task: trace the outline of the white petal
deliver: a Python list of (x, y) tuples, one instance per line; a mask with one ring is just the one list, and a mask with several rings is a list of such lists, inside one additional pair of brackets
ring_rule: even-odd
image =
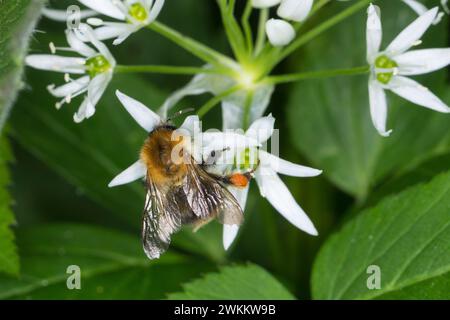
[(94, 0), (96, 1), (88, 0), (78, 0), (79, 2), (92, 9), (100, 13), (116, 19), (123, 20), (126, 18), (124, 13), (115, 5), (113, 0)]
[(379, 85), (377, 81), (370, 79), (369, 82), (369, 92), (370, 110), (372, 121), (379, 134), (385, 137), (389, 136), (393, 130), (386, 131), (387, 113), (387, 101), (385, 93), (383, 88)]
[(171, 94), (165, 101), (163, 105), (159, 109), (158, 113), (164, 118), (167, 118), (167, 114), (169, 110), (173, 107), (186, 96), (191, 95), (199, 95), (205, 93), (209, 91), (207, 84), (207, 79), (209, 79), (211, 75), (203, 74), (199, 74), (192, 78), (192, 79), (187, 85)]
[(448, 5), (448, 0), (441, 0), (441, 4), (444, 9), (444, 11), (448, 14), (450, 14), (450, 9)]
[[(223, 232), (223, 243), (225, 250), (228, 250), (231, 245), (235, 239), (238, 233), (239, 227), (238, 225), (224, 225)], [(249, 190), (248, 186), (245, 188), (240, 188), (230, 187), (227, 189), (231, 192), (238, 202), (242, 210), (245, 211), (245, 208)]]
[(68, 73), (81, 74), (85, 73), (85, 59), (81, 58), (65, 57), (61, 56), (41, 54), (31, 55), (27, 56), (25, 60), (26, 64), (36, 69), (53, 71), (57, 72)]
[(450, 108), (427, 88), (423, 86), (417, 82), (411, 79), (405, 77), (395, 76), (389, 84), (389, 89), (395, 93), (403, 98), (416, 104), (436, 111), (446, 113), (450, 113)]
[(379, 13), (379, 8), (371, 4), (368, 10), (368, 15), (366, 31), (367, 53), (367, 61), (371, 64), (373, 64), (375, 59), (379, 52), (382, 39), (382, 27), (380, 18)]
[(87, 45), (81, 40), (76, 36), (74, 32), (70, 30), (66, 30), (66, 35), (67, 41), (71, 48), (75, 50), (77, 52), (86, 57), (90, 57), (95, 55), (96, 51)]
[(65, 97), (74, 93), (75, 93), (84, 88), (88, 85), (90, 81), (90, 77), (88, 76), (84, 76), (80, 78), (72, 81), (70, 81), (70, 82), (58, 87), (49, 86), (48, 89), (51, 94), (56, 97)]
[(229, 187), (228, 189), (233, 195), (238, 202), (243, 212), (245, 211), (245, 209), (247, 201), (249, 189), (249, 186), (248, 186), (244, 188)]
[(237, 225), (223, 225), (223, 245), (225, 250), (228, 250), (234, 241), (237, 236), (239, 230), (239, 226)]
[(392, 56), (400, 54), (406, 51), (412, 47), (422, 36), (431, 25), (436, 17), (439, 8), (435, 7), (417, 18), (417, 19), (402, 31), (391, 43), (386, 50), (388, 54)]
[(150, 12), (148, 19), (149, 24), (150, 23), (154, 21), (157, 18), (161, 11), (165, 1), (163, 0), (156, 0), (151, 9)]
[(277, 5), (282, 1), (280, 0), (252, 0), (252, 6), (255, 8), (266, 8), (271, 7)]
[(91, 81), (88, 88), (88, 96), (91, 103), (94, 107), (98, 102), (105, 91), (109, 83), (112, 78), (112, 73), (107, 72), (109, 73), (102, 73), (94, 77)]
[[(226, 98), (222, 103), (222, 115), (223, 129), (237, 129), (242, 128), (243, 113), (246, 97), (246, 92), (240, 91)], [(258, 86), (254, 93), (250, 110), (250, 121), (251, 123), (262, 117), (268, 106), (272, 95), (274, 91), (274, 85), (265, 85), (263, 86)]]
[(108, 187), (113, 187), (130, 183), (139, 179), (141, 179), (145, 177), (147, 172), (147, 169), (144, 163), (140, 160), (139, 160), (133, 164), (121, 173), (114, 178), (108, 185)]
[(185, 136), (187, 135), (188, 141), (191, 142), (185, 145), (186, 149), (195, 160), (198, 163), (202, 163), (203, 156), (202, 151), (201, 139), (202, 135), (201, 128), (201, 123), (197, 115), (193, 115), (187, 117), (181, 126), (176, 130), (180, 135)]
[(427, 7), (421, 3), (415, 0), (401, 0), (409, 6), (419, 15), (421, 15), (428, 11)]
[(272, 115), (270, 115), (266, 117), (263, 117), (253, 122), (252, 124), (246, 132), (246, 136), (252, 138), (256, 140), (260, 143), (263, 143), (267, 141), (272, 135), (274, 131), (274, 127), (275, 119)]
[(231, 132), (204, 132), (202, 135), (204, 153), (208, 154), (213, 151), (221, 151), (227, 149), (235, 153), (243, 149), (253, 147), (259, 147), (260, 143), (256, 140), (239, 133)]
[(105, 44), (98, 40), (94, 33), (94, 32), (90, 26), (86, 24), (80, 24), (79, 29), (82, 33), (88, 40), (90, 42), (97, 48), (98, 52), (104, 56), (112, 66), (114, 68), (116, 64), (116, 62), (114, 58)]
[[(428, 11), (427, 7), (421, 3), (415, 0), (401, 0), (405, 3), (413, 10), (419, 15), (421, 15)], [(444, 15), (444, 12), (439, 12), (434, 21), (433, 22), (434, 25), (436, 25), (440, 23)], [(442, 0), (442, 4), (444, 7), (444, 1), (446, 2), (447, 0)]]
[(197, 134), (201, 133), (201, 123), (199, 118), (197, 115), (187, 116), (183, 123), (180, 127), (180, 129), (184, 129), (186, 130), (193, 136)]
[(89, 100), (86, 96), (79, 108), (75, 114), (74, 113), (73, 119), (75, 123), (81, 123), (86, 117), (87, 110), (89, 102)]
[[(69, 21), (67, 20), (71, 18), (71, 15), (68, 15), (67, 10), (58, 10), (46, 8), (42, 9), (42, 14), (46, 17), (53, 20), (63, 22)], [(80, 10), (79, 14), (78, 19), (82, 19), (98, 15), (99, 14), (95, 11), (91, 10)]]
[(135, 120), (138, 124), (148, 132), (150, 132), (161, 122), (161, 118), (155, 113), (143, 104), (140, 102), (124, 94), (117, 90), (116, 95), (122, 104), (125, 108)]
[(276, 47), (280, 46), (284, 46), (290, 43), (295, 37), (295, 30), (291, 24), (283, 20), (277, 19), (269, 19), (266, 24), (266, 32), (269, 40), (272, 45)]
[(260, 189), (261, 193), (281, 215), (287, 219), (291, 223), (298, 228), (312, 235), (319, 235), (313, 224), (309, 218), (299, 205), (298, 205), (287, 187), (273, 170), (269, 169), (264, 170), (264, 174), (258, 169), (255, 174), (256, 180)]
[(235, 129), (242, 128), (243, 126), (243, 112), (244, 108), (237, 104), (229, 101), (223, 101), (221, 105), (222, 111), (222, 122), (223, 128), (224, 130), (229, 129)]
[(99, 40), (104, 40), (116, 38), (120, 36), (127, 34), (128, 36), (131, 32), (131, 30), (134, 30), (135, 26), (132, 25), (127, 23), (115, 22), (107, 22), (102, 25), (94, 30), (95, 37)]
[(136, 25), (132, 29), (131, 27), (128, 31), (121, 34), (113, 41), (113, 45), (117, 46), (124, 42), (130, 35), (138, 30), (139, 30), (140, 27)]
[(79, 109), (74, 116), (74, 120), (77, 124), (93, 116), (95, 112), (95, 108), (98, 102), (102, 96), (108, 85), (112, 77), (111, 73), (104, 73), (98, 75), (91, 80), (88, 87), (88, 92), (87, 96), (83, 102)]
[(300, 22), (304, 21), (308, 16), (312, 8), (313, 0), (283, 0), (277, 11), (277, 15), (285, 19)]
[(450, 64), (450, 48), (428, 49), (409, 51), (400, 55), (395, 57), (395, 61), (399, 66), (399, 75), (417, 75), (429, 73), (438, 70), (447, 66)]
[(314, 177), (320, 175), (323, 171), (316, 169), (300, 165), (284, 160), (265, 151), (259, 149), (259, 158), (261, 162), (261, 165), (265, 166), (269, 166), (275, 171), (281, 174), (296, 177)]

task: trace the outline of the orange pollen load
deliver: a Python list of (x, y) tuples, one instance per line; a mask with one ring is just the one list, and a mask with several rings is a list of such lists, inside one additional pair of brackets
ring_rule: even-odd
[(248, 178), (245, 175), (238, 173), (231, 176), (230, 179), (231, 184), (236, 187), (247, 187), (247, 186), (249, 182)]

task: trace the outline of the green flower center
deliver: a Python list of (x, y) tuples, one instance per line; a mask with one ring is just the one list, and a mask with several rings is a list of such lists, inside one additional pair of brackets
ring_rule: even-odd
[(382, 69), (391, 70), (393, 71), (382, 72), (378, 72), (376, 73), (376, 77), (378, 81), (384, 84), (388, 84), (391, 80), (394, 75), (394, 73), (393, 69), (397, 68), (399, 66), (396, 62), (385, 55), (380, 55), (375, 61), (375, 67), (378, 69)]
[(239, 170), (248, 171), (256, 169), (257, 166), (259, 161), (258, 160), (258, 150), (255, 148), (248, 148), (236, 155), (236, 156), (234, 160), (234, 167)]
[(146, 21), (148, 17), (148, 13), (141, 3), (135, 3), (130, 6), (129, 13), (130, 16), (137, 21), (141, 22), (145, 22)]
[(109, 71), (111, 69), (111, 65), (107, 59), (102, 55), (98, 55), (87, 59), (86, 64), (87, 69), (88, 73), (90, 76), (92, 78), (99, 74)]

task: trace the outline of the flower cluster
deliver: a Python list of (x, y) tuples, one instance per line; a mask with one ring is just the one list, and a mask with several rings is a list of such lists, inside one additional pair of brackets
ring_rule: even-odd
[[(94, 115), (95, 111), (95, 107), (106, 89), (113, 76), (113, 72), (116, 65), (116, 61), (106, 46), (96, 38), (91, 28), (87, 24), (82, 24), (77, 30), (66, 30), (66, 35), (69, 48), (56, 48), (51, 42), (50, 46), (53, 54), (56, 50), (76, 52), (80, 57), (70, 57), (54, 55), (44, 55), (40, 54), (26, 56), (26, 62), (28, 65), (38, 69), (47, 70), (64, 73), (64, 78), (67, 83), (56, 88), (54, 84), (47, 86), (50, 93), (56, 97), (64, 98), (55, 105), (58, 110), (65, 102), (70, 103), (72, 99), (80, 95), (87, 93), (78, 111), (74, 116), (74, 122), (80, 122)], [(74, 80), (70, 77), (71, 74), (80, 75), (84, 75)], [(85, 38), (94, 48), (82, 41), (81, 38)]]
[[(93, 116), (97, 105), (116, 72), (140, 72), (193, 75), (193, 79), (185, 86), (169, 95), (157, 114), (138, 101), (118, 91), (116, 95), (127, 111), (146, 132), (150, 133), (160, 124), (166, 121), (169, 111), (188, 95), (213, 94), (212, 98), (199, 108), (196, 115), (187, 117), (180, 128), (194, 137), (189, 143), (193, 157), (211, 174), (223, 176), (241, 171), (254, 177), (260, 192), (280, 214), (296, 227), (312, 235), (319, 234), (313, 224), (280, 178), (279, 174), (297, 177), (313, 177), (321, 174), (320, 170), (294, 164), (265, 151), (262, 147), (273, 136), (275, 120), (272, 115), (264, 116), (276, 84), (339, 75), (367, 75), (369, 79), (369, 102), (373, 125), (381, 136), (388, 137), (392, 131), (386, 129), (388, 110), (386, 91), (390, 91), (415, 104), (440, 112), (449, 113), (450, 108), (429, 90), (409, 77), (439, 70), (450, 64), (450, 48), (414, 49), (421, 44), (420, 39), (431, 26), (439, 23), (448, 8), (446, 0), (441, 1), (443, 12), (437, 7), (428, 9), (417, 0), (401, 0), (418, 14), (417, 19), (404, 29), (385, 49), (381, 50), (382, 36), (381, 9), (366, 0), (353, 1), (350, 8), (330, 21), (323, 23), (305, 35), (300, 33), (303, 23), (329, 2), (327, 1), (301, 0), (248, 0), (240, 25), (234, 15), (236, 0), (217, 0), (220, 9), (224, 27), (234, 58), (229, 57), (156, 21), (164, 5), (165, 0), (77, 0), (87, 8), (74, 13), (46, 8), (43, 15), (58, 21), (75, 20), (76, 25), (65, 31), (69, 47), (57, 47), (50, 43), (51, 54), (31, 54), (25, 59), (28, 65), (35, 68), (63, 73), (66, 83), (58, 87), (53, 84), (48, 86), (49, 93), (61, 100), (55, 104), (58, 109), (75, 98), (84, 95), (84, 99), (74, 117), (75, 122), (80, 122)], [(313, 38), (367, 5), (367, 63), (364, 67), (278, 75), (270, 75), (275, 67), (285, 58)], [(156, 66), (124, 66), (117, 63), (104, 41), (112, 39), (112, 45), (120, 45), (132, 34), (144, 28), (157, 32), (203, 61), (202, 67)], [(223, 132), (201, 132), (200, 118), (220, 103), (222, 107)], [(111, 181), (110, 188), (141, 179), (147, 175), (147, 167), (139, 160)], [(245, 208), (249, 188), (247, 184), (242, 188), (227, 186), (242, 208)], [(223, 242), (228, 249), (238, 233), (238, 225), (224, 225)], [(257, 34), (254, 38), (249, 18), (254, 10), (260, 15)], [(207, 161), (212, 153), (220, 153), (224, 161)], [(195, 151), (196, 135), (203, 141), (198, 155)], [(276, 6), (276, 18), (269, 19), (269, 9)], [(57, 51), (70, 52), (71, 56), (56, 55)], [(237, 132), (229, 132), (228, 129), (241, 129)], [(99, 16), (106, 16), (110, 21), (105, 21)]]

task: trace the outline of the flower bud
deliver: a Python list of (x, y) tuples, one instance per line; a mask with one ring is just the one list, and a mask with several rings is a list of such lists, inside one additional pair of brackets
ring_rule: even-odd
[(283, 0), (277, 11), (277, 15), (285, 19), (299, 22), (304, 21), (308, 16), (312, 8), (313, 0)]
[(276, 47), (279, 46), (284, 46), (290, 43), (294, 39), (295, 35), (295, 31), (291, 24), (283, 20), (277, 19), (269, 19), (266, 24), (266, 32), (269, 40), (272, 45)]

